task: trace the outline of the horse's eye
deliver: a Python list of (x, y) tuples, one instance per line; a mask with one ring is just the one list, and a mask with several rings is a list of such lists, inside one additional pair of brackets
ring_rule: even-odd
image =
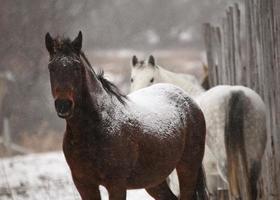
[(154, 78), (153, 77), (150, 81), (150, 83), (153, 83), (154, 82)]
[(131, 78), (131, 82), (135, 81), (133, 80), (135, 79)]

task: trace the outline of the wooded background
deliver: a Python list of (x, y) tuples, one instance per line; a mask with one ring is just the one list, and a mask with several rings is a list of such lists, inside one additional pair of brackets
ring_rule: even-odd
[(270, 200), (280, 200), (280, 102), (280, 0), (245, 0), (244, 14), (240, 11), (238, 3), (228, 8), (221, 24), (217, 26), (208, 23), (204, 25), (204, 32), (207, 55), (207, 60), (209, 68), (209, 80), (211, 86), (222, 84), (239, 85), (244, 85), (249, 87), (258, 92), (262, 97), (267, 107), (267, 138), (268, 138), (266, 150), (263, 160), (262, 176), (259, 185), (259, 199)]

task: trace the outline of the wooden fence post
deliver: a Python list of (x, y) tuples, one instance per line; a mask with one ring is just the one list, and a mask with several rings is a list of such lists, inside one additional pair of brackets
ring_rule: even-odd
[(11, 136), (10, 132), (11, 134), (10, 130), (9, 119), (5, 117), (3, 121), (3, 142), (7, 150), (8, 156), (9, 156), (12, 154), (11, 143), (12, 145), (11, 140)]
[[(232, 7), (226, 10), (226, 15), (222, 19), (222, 24), (218, 27), (214, 27), (208, 23), (204, 25), (204, 34), (209, 70), (210, 87), (220, 84), (241, 84), (250, 87), (260, 94), (264, 100), (267, 108), (267, 146), (262, 165), (263, 166), (261, 178), (262, 186), (260, 189), (258, 198), (263, 199), (276, 200), (280, 199), (280, 136), (279, 132), (280, 128), (280, 0), (245, 0), (245, 19), (241, 19), (241, 13), (238, 5), (236, 4)], [(242, 33), (246, 34), (242, 38)]]

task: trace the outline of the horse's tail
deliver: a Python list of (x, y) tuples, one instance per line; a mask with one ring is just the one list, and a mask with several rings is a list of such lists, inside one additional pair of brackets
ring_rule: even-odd
[(241, 199), (252, 200), (251, 196), (250, 179), (248, 171), (247, 161), (246, 154), (244, 137), (244, 106), (245, 96), (244, 92), (240, 91), (233, 91), (229, 99), (228, 106), (225, 119), (225, 144), (227, 157), (228, 171), (228, 178), (230, 195), (234, 198), (231, 199)]
[(195, 200), (208, 200), (209, 198), (209, 194), (206, 181), (206, 178), (203, 166), (201, 166), (199, 170), (199, 172), (197, 182), (195, 194), (196, 195)]

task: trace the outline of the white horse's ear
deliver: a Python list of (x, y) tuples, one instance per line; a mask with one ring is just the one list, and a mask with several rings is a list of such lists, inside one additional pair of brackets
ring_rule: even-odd
[(137, 65), (138, 61), (137, 57), (134, 55), (132, 58), (132, 65), (133, 67)]
[(154, 59), (153, 55), (150, 55), (148, 61), (149, 64), (153, 66), (155, 66), (156, 65), (155, 61), (155, 57)]

